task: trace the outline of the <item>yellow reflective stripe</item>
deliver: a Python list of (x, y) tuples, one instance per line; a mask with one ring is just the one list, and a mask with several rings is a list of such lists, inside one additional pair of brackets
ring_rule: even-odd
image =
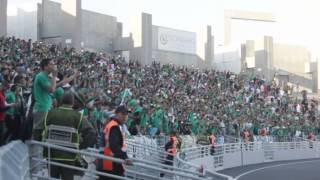
[(42, 133), (42, 141), (44, 141), (46, 137), (45, 136), (48, 130), (47, 127), (47, 120), (48, 112), (45, 113), (44, 124), (44, 131)]
[(70, 110), (74, 110), (72, 108), (64, 107), (59, 107), (59, 109)]
[(78, 131), (80, 128), (80, 126), (82, 122), (83, 117), (83, 113), (81, 113), (80, 120), (78, 126)]
[[(80, 118), (80, 119), (77, 130), (78, 131), (76, 135), (77, 135), (77, 142), (79, 145), (80, 141), (80, 132), (79, 134), (80, 125), (82, 124), (83, 114), (82, 112)], [(78, 148), (79, 148), (79, 147), (78, 146)]]
[(45, 114), (44, 123), (46, 129), (47, 126), (47, 120), (48, 112), (46, 112)]

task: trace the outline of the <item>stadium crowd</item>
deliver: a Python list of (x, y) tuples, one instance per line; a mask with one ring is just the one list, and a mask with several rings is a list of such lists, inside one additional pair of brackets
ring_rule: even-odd
[(35, 76), (40, 72), (40, 64), (43, 59), (51, 59), (54, 63), (57, 76), (57, 86), (51, 94), (52, 102), (47, 108), (58, 107), (65, 92), (73, 92), (76, 102), (73, 109), (84, 110), (84, 115), (97, 132), (101, 133), (103, 126), (119, 104), (126, 105), (131, 111), (127, 124), (128, 130), (131, 135), (143, 134), (153, 136), (161, 134), (170, 134), (173, 130), (180, 134), (205, 135), (212, 133), (218, 136), (227, 134), (239, 137), (246, 129), (251, 136), (260, 134), (262, 129), (266, 129), (268, 133), (279, 137), (307, 135), (312, 132), (318, 134), (320, 128), (319, 123), (318, 104), (316, 100), (308, 99), (305, 91), (298, 96), (294, 96), (289, 86), (281, 87), (273, 81), (269, 82), (261, 78), (246, 74), (234, 74), (230, 72), (222, 72), (214, 70), (203, 70), (187, 67), (182, 67), (171, 64), (161, 65), (155, 61), (149, 65), (142, 65), (137, 61), (126, 62), (123, 58), (111, 56), (104, 53), (95, 53), (82, 50), (78, 52), (73, 48), (65, 48), (60, 45), (37, 42), (27, 41), (13, 37), (0, 38), (1, 96), (6, 99), (1, 102), (0, 131), (0, 143), (3, 144), (8, 141), (19, 138), (26, 138), (27, 130), (30, 126), (29, 116), (33, 108), (31, 94), (37, 96), (36, 91), (32, 88)]

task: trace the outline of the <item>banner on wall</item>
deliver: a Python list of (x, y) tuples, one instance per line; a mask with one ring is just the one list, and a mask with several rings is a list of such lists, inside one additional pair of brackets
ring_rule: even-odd
[(158, 27), (158, 49), (161, 50), (191, 54), (196, 54), (196, 33), (192, 32), (183, 31), (166, 28), (160, 27)]

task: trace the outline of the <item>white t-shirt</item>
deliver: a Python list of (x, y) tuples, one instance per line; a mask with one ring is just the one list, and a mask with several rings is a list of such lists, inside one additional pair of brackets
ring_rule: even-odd
[(300, 104), (297, 104), (296, 109), (296, 110), (299, 114), (301, 112), (301, 108)]

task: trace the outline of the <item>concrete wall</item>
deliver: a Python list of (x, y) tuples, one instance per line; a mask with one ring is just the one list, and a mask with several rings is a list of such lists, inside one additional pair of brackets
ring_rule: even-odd
[(142, 60), (142, 47), (137, 47), (131, 50), (130, 51), (130, 60), (135, 61), (139, 61), (137, 62), (143, 63)]
[(72, 41), (71, 45), (77, 49), (80, 49), (81, 47), (80, 43), (81, 45), (82, 24), (82, 19), (81, 12), (82, 14), (81, 5), (81, 0), (62, 0), (61, 3), (62, 16), (61, 23), (62, 21), (61, 27), (61, 31), (62, 37), (64, 40), (71, 39)]
[(42, 0), (42, 4), (38, 4), (38, 40), (46, 40), (50, 41), (52, 39), (58, 39), (62, 37), (61, 30), (62, 23), (61, 21), (62, 19), (61, 4), (47, 0)]
[(274, 43), (272, 37), (265, 36), (262, 40), (247, 41), (245, 45), (242, 45), (242, 59), (247, 58), (254, 52), (254, 58), (255, 64), (253, 68), (250, 68), (250, 72), (254, 73), (260, 77), (263, 77), (269, 81), (275, 78), (279, 81), (280, 84), (284, 85), (287, 83), (291, 85), (296, 86), (301, 90), (305, 89), (306, 90), (315, 92), (317, 84), (316, 81), (317, 76), (316, 72), (306, 73), (305, 69), (305, 65), (309, 63), (311, 58), (310, 53), (305, 47), (285, 44)]
[(7, 32), (7, 0), (0, 0), (0, 37), (2, 36), (6, 36)]
[(201, 58), (196, 55), (189, 54), (177, 52), (168, 51), (160, 50), (158, 48), (158, 26), (152, 26), (152, 61), (154, 60), (159, 62), (162, 64), (167, 64), (172, 63), (177, 65), (186, 66), (192, 66), (201, 68), (204, 65), (201, 65), (207, 62), (202, 62)]
[(230, 50), (218, 53), (215, 54), (214, 63), (213, 65), (215, 69), (219, 70), (220, 71), (230, 71), (236, 73), (240, 73), (241, 69), (241, 61), (240, 52), (236, 49), (232, 50)]
[(224, 28), (225, 40), (224, 44), (227, 46), (231, 44), (232, 43), (231, 34), (231, 23), (232, 19), (246, 20), (253, 21), (271, 22), (275, 22), (276, 20), (273, 14), (269, 13), (253, 12), (248, 11), (232, 10), (225, 10), (224, 15)]
[(115, 39), (113, 42), (113, 50), (116, 51), (121, 51), (125, 50), (128, 51), (132, 49), (133, 49), (134, 45), (134, 43), (132, 37), (133, 36), (129, 36), (129, 37), (120, 38), (120, 37)]
[(95, 49), (98, 51), (103, 51), (111, 53), (113, 51), (113, 47), (112, 43), (115, 38), (119, 35), (118, 32), (118, 26), (117, 19), (114, 17), (89, 11), (85, 10), (82, 10), (82, 31), (81, 40), (84, 44), (85, 49), (86, 48)]
[(62, 45), (66, 45), (67, 40), (72, 43), (67, 45), (75, 47), (78, 49), (82, 48), (93, 51), (101, 51), (109, 53), (113, 53), (114, 51), (129, 50), (133, 48), (133, 42), (131, 37), (122, 39), (122, 23), (117, 22), (116, 17), (81, 9), (81, 0), (62, 0), (61, 4), (47, 0), (43, 0), (42, 4), (38, 4), (38, 39), (53, 43), (62, 43)]
[(19, 8), (16, 16), (9, 16), (8, 19), (8, 28), (7, 32), (8, 36), (14, 36), (18, 38), (27, 39), (37, 40), (37, 13), (36, 11), (32, 12), (27, 12), (23, 10), (20, 9)]
[(305, 48), (306, 47), (283, 44), (274, 43), (274, 58), (273, 65), (276, 69), (280, 69), (305, 77), (309, 77), (309, 75), (305, 73), (305, 64), (309, 62), (310, 62), (310, 57), (311, 59), (310, 52)]

